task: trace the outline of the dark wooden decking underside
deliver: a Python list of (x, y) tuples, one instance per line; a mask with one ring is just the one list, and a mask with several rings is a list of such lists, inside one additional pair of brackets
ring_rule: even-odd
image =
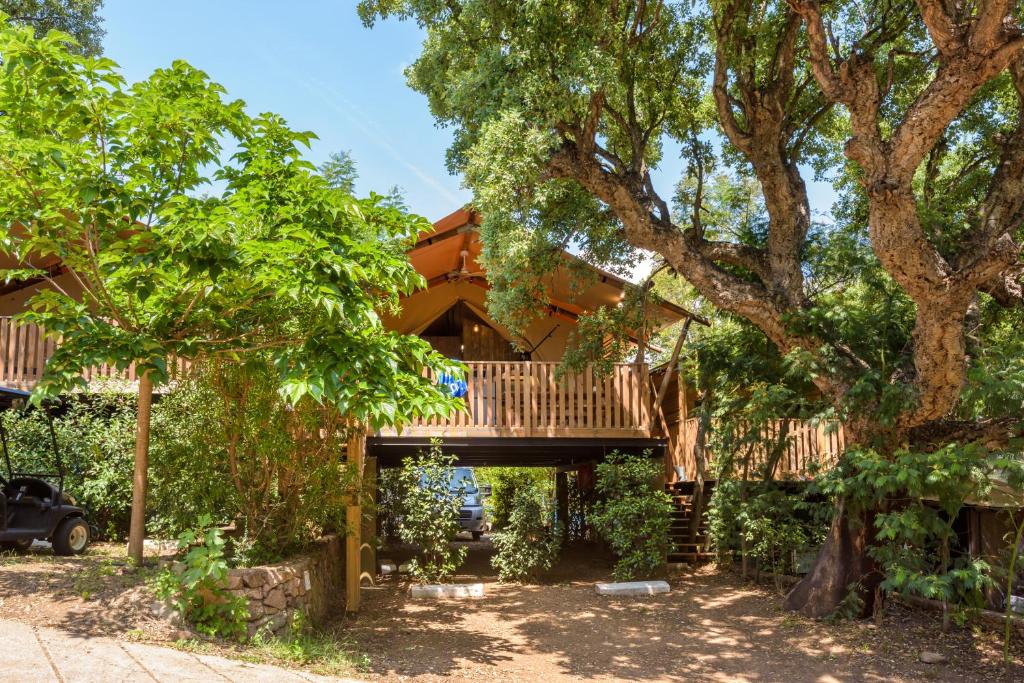
[[(455, 454), (461, 466), (523, 466), (556, 467), (601, 460), (614, 450), (637, 454), (650, 450), (651, 457), (664, 458), (667, 441), (660, 438), (528, 438), (476, 437), (448, 437), (441, 439), (444, 452)], [(367, 455), (376, 457), (379, 467), (400, 466), (402, 458), (430, 447), (431, 439), (425, 436), (412, 435), (408, 436), (376, 436), (367, 438)]]

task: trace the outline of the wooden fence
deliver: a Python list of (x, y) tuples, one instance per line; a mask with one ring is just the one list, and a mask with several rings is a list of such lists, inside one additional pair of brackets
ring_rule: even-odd
[[(616, 364), (607, 375), (598, 375), (591, 366), (582, 372), (556, 376), (557, 362), (487, 362), (465, 361), (467, 390), (464, 399), (467, 411), (455, 413), (446, 419), (419, 420), (402, 429), (402, 434), (440, 436), (605, 437), (649, 437), (651, 432), (651, 395), (648, 378), (648, 367), (643, 364)], [(383, 434), (394, 434), (394, 430), (384, 430)]]
[[(42, 328), (33, 324), (16, 324), (11, 317), (0, 317), (0, 386), (31, 390), (42, 376), (46, 363), (56, 350), (58, 343), (54, 338), (46, 336)], [(134, 363), (124, 370), (106, 364), (87, 369), (83, 375), (87, 382), (110, 380), (132, 383), (138, 379)], [(172, 377), (182, 375), (189, 366), (185, 361), (180, 360), (169, 364)]]
[[(785, 443), (774, 473), (775, 479), (805, 479), (810, 477), (811, 464), (826, 468), (833, 466), (845, 447), (845, 437), (842, 425), (836, 422), (816, 423), (809, 421), (779, 419), (771, 422), (761, 427), (756, 435), (746, 433), (741, 436), (746, 445), (752, 443), (750, 472), (753, 477), (766, 462), (771, 445), (778, 443), (785, 428)], [(670, 441), (672, 449), (672, 461), (675, 466), (683, 469), (683, 479), (692, 480), (696, 471), (695, 449), (699, 432), (699, 418), (689, 418), (677, 424), (678, 431)], [(707, 464), (706, 477), (711, 479), (715, 455), (712, 448), (705, 448), (705, 457)]]

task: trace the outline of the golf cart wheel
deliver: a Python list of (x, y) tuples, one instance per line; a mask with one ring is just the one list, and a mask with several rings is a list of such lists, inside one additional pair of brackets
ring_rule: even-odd
[(26, 552), (31, 547), (32, 543), (32, 539), (22, 539), (24, 540), (10, 541), (0, 543), (0, 550), (7, 551), (12, 551), (20, 553)]
[(63, 520), (52, 537), (52, 545), (56, 555), (67, 556), (83, 553), (90, 540), (90, 534), (88, 525), (82, 518), (74, 517)]
[(482, 533), (478, 531), (474, 531), (470, 533), (472, 533), (472, 537), (473, 541), (480, 541)]

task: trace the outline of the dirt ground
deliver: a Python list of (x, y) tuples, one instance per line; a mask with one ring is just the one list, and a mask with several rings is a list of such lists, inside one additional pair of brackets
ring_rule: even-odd
[[(1008, 673), (1001, 664), (999, 635), (973, 626), (942, 635), (936, 615), (891, 605), (881, 627), (866, 623), (825, 624), (797, 617), (780, 609), (781, 597), (770, 587), (753, 586), (710, 566), (670, 578), (671, 594), (616, 600), (595, 595), (593, 582), (609, 579), (610, 559), (589, 548), (571, 549), (540, 585), (500, 585), (489, 566), (489, 543), (467, 543), (472, 550), (458, 580), (486, 582), (486, 596), (479, 599), (437, 602), (411, 600), (404, 581), (389, 580), (364, 590), (364, 610), (357, 619), (339, 618), (328, 630), (357, 652), (367, 653), (369, 665), (358, 675), (381, 681), (545, 681), (742, 681), (834, 683), (838, 681), (1024, 681), (1024, 643), (1015, 643), (1016, 666)], [(123, 546), (95, 546), (82, 558), (56, 558), (47, 550), (35, 550), (27, 556), (0, 555), (0, 617), (86, 634), (165, 642), (176, 637), (172, 628), (152, 614), (152, 600), (143, 584), (147, 572), (130, 572), (123, 562)], [(924, 649), (950, 658), (946, 664), (922, 664), (918, 657)], [(404, 560), (410, 549), (396, 548), (381, 556)], [(232, 647), (217, 650), (230, 656)]]
[[(596, 595), (593, 581), (609, 579), (610, 560), (587, 548), (570, 551), (544, 585), (501, 585), (487, 564), (487, 544), (475, 544), (458, 580), (486, 582), (484, 599), (434, 602), (412, 600), (399, 581), (364, 591), (364, 609), (357, 621), (345, 625), (346, 634), (371, 657), (371, 674), (380, 680), (425, 683), (432, 681), (767, 681), (833, 683), (837, 681), (1024, 681), (1024, 647), (1016, 645), (1017, 666), (1008, 673), (1001, 664), (1000, 637), (989, 631), (968, 628), (941, 635), (936, 615), (891, 605), (881, 628), (864, 622), (830, 625), (798, 617), (781, 609), (781, 597), (773, 588), (747, 585), (735, 575), (706, 567), (669, 579), (673, 591), (667, 595), (612, 599)], [(938, 665), (919, 662), (922, 650), (945, 654), (950, 662)], [(403, 560), (408, 549), (395, 549), (387, 556)]]
[(0, 617), (34, 625), (54, 627), (76, 635), (99, 635), (137, 640), (166, 641), (177, 633), (166, 621), (157, 618), (152, 609), (154, 599), (144, 584), (152, 570), (134, 570), (128, 566), (123, 545), (97, 543), (90, 545), (85, 555), (74, 557), (55, 557), (51, 550), (36, 546), (26, 555), (0, 553)]

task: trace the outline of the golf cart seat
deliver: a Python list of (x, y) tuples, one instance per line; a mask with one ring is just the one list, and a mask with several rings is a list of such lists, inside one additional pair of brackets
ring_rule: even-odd
[(6, 488), (8, 505), (19, 505), (27, 507), (35, 507), (41, 510), (48, 509), (56, 498), (57, 492), (52, 485), (38, 479), (22, 478), (13, 478)]

